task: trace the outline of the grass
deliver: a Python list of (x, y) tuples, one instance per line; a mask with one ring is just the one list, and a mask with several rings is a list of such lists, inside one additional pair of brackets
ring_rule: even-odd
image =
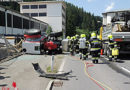
[(48, 66), (46, 70), (48, 73), (57, 73), (57, 69), (54, 67), (52, 72), (51, 67), (52, 66)]

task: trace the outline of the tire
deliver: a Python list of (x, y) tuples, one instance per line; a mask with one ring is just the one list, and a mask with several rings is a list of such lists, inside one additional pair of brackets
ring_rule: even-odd
[(26, 52), (27, 50), (25, 48), (21, 51)]

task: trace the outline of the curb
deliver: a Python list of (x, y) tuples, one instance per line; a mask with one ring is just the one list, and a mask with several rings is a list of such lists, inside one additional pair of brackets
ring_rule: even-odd
[(107, 58), (104, 57), (104, 56), (100, 56), (105, 59), (99, 59), (103, 61), (103, 62), (107, 62), (108, 64), (107, 65), (117, 72), (121, 74), (125, 75), (125, 76), (130, 78), (130, 72), (126, 70), (120, 66), (115, 64), (115, 63), (108, 61)]
[(47, 86), (46, 90), (52, 90), (54, 80), (51, 80)]
[[(47, 90), (52, 90), (53, 86), (53, 84), (55, 80), (51, 80), (48, 85), (46, 89)], [(62, 71), (65, 63), (65, 62), (64, 58), (63, 60), (58, 70), (58, 71)], [(60, 73), (62, 72), (57, 72)]]

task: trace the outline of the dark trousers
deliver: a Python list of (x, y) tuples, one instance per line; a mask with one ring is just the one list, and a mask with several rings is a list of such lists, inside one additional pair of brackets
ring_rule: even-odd
[(100, 56), (99, 52), (100, 54), (100, 50), (94, 50), (96, 51), (91, 51), (91, 55), (93, 59), (95, 58), (99, 58)]

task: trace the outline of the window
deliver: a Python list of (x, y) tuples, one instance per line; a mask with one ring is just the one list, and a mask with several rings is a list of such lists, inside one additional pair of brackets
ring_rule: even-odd
[(22, 26), (22, 18), (17, 16), (13, 15), (13, 28), (20, 28), (21, 30)]
[(47, 26), (43, 24), (40, 25), (41, 31), (46, 32)]
[(31, 5), (31, 9), (37, 9), (38, 7), (38, 5)]
[(31, 21), (30, 23), (30, 27), (31, 29), (34, 28), (34, 21)]
[(23, 5), (22, 8), (25, 9), (29, 9), (29, 5)]
[(46, 13), (39, 13), (39, 16), (46, 16)]
[(5, 26), (5, 13), (1, 11), (0, 12), (0, 26)]
[(36, 29), (40, 29), (40, 24), (36, 22), (34, 22), (34, 28)]
[(24, 15), (29, 16), (29, 13), (23, 13)]
[(31, 13), (32, 18), (33, 17), (37, 17), (38, 15), (38, 13)]
[(46, 5), (39, 5), (39, 8), (46, 8)]
[(12, 25), (12, 19), (11, 14), (8, 13), (7, 16), (7, 25), (8, 27), (12, 27), (11, 23)]
[(29, 29), (29, 20), (25, 19), (23, 19), (23, 29)]

